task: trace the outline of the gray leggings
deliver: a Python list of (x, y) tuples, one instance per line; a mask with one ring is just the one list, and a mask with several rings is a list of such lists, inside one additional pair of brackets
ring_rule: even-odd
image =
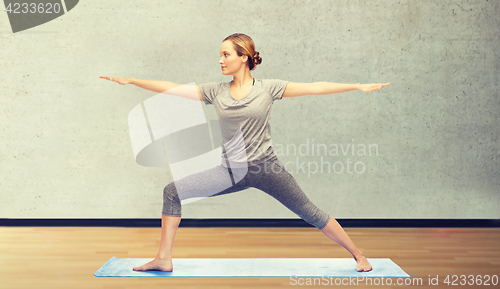
[(164, 189), (162, 215), (181, 217), (181, 200), (192, 198), (217, 196), (236, 192), (251, 187), (259, 189), (270, 195), (307, 222), (321, 230), (327, 225), (330, 217), (327, 213), (317, 207), (312, 203), (301, 189), (291, 174), (283, 166), (276, 157), (258, 165), (248, 167), (248, 170), (236, 168), (229, 169), (221, 165), (183, 178), (167, 185)]

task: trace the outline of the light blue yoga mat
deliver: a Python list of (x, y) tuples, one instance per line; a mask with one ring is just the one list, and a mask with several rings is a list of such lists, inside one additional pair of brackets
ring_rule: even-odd
[(411, 277), (391, 260), (387, 258), (372, 258), (368, 259), (374, 269), (369, 272), (357, 272), (355, 259), (348, 258), (176, 258), (172, 260), (174, 268), (173, 272), (151, 271), (133, 271), (133, 267), (141, 266), (154, 258), (119, 258), (113, 257), (93, 275), (99, 277), (288, 277), (292, 276), (315, 277), (353, 277), (357, 276), (364, 277)]

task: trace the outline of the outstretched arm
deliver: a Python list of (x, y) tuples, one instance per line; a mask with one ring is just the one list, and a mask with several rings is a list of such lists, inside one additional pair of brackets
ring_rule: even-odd
[(194, 100), (203, 101), (200, 90), (198, 85), (196, 85), (196, 91), (193, 90), (191, 86), (187, 85), (176, 84), (171, 82), (165, 81), (145, 80), (141, 80), (132, 78), (114, 77), (104, 76), (100, 76), (100, 78), (116, 82), (123, 85), (132, 84), (144, 89), (145, 89), (159, 93), (166, 93), (179, 96), (190, 99)]
[(295, 97), (307, 95), (322, 95), (340, 93), (356, 90), (360, 90), (366, 92), (370, 92), (378, 90), (385, 86), (387, 86), (391, 83), (377, 84), (376, 83), (370, 84), (345, 84), (325, 82), (305, 83), (299, 83), (289, 82), (282, 96), (283, 97)]

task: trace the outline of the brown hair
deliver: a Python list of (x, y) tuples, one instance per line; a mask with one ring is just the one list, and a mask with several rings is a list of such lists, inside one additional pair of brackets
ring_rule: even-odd
[(244, 34), (239, 33), (235, 33), (225, 38), (223, 42), (229, 39), (233, 44), (233, 46), (239, 56), (247, 55), (248, 59), (247, 63), (250, 70), (254, 70), (257, 64), (261, 64), (262, 60), (263, 59), (259, 56), (259, 52), (255, 51), (255, 45), (252, 39), (248, 36)]

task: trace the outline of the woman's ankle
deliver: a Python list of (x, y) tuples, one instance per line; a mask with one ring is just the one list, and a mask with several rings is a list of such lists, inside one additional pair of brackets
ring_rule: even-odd
[(170, 255), (164, 254), (159, 254), (156, 256), (156, 260), (157, 259), (161, 261), (167, 261), (172, 259)]
[(366, 258), (364, 254), (362, 253), (364, 252), (359, 251), (355, 254), (353, 254), (354, 259), (357, 261), (361, 258)]

